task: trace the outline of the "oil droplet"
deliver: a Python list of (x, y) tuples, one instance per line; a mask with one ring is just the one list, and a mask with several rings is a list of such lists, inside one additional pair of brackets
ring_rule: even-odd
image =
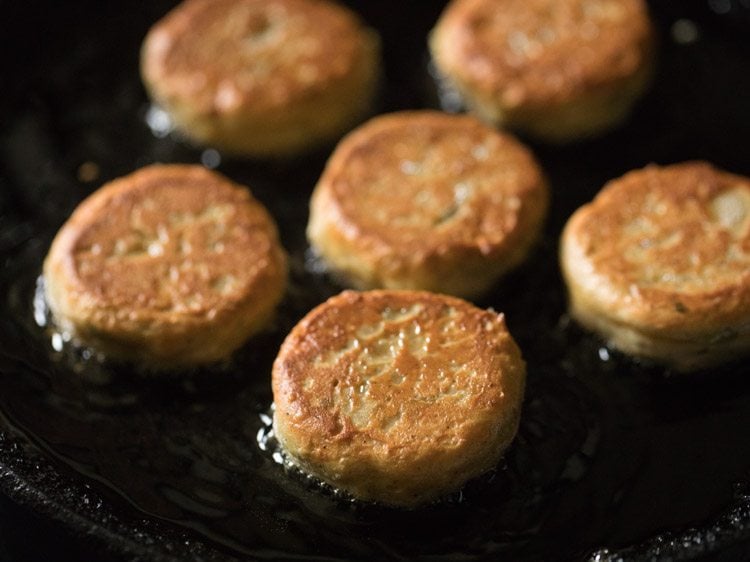
[(669, 31), (674, 42), (681, 45), (686, 45), (694, 43), (700, 38), (700, 32), (695, 22), (685, 18), (676, 20)]
[(45, 290), (45, 282), (43, 276), (39, 276), (36, 281), (36, 286), (33, 299), (33, 315), (35, 321), (39, 327), (46, 327), (48, 323), (48, 308), (44, 294)]
[(153, 135), (159, 138), (164, 138), (172, 131), (174, 127), (171, 119), (168, 113), (157, 105), (151, 105), (146, 113), (145, 120)]
[(201, 155), (201, 162), (206, 168), (210, 169), (214, 169), (218, 167), (221, 163), (221, 154), (216, 150), (211, 148), (203, 151)]
[(60, 352), (63, 350), (63, 339), (62, 334), (56, 332), (51, 335), (51, 345), (55, 351)]

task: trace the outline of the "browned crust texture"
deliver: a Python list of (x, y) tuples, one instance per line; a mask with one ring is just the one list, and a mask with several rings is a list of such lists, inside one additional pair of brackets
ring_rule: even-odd
[(517, 130), (548, 142), (563, 143), (599, 134), (623, 122), (650, 83), (655, 60), (655, 35), (644, 0), (510, 0), (500, 3), (495, 0), (455, 0), (449, 4), (430, 36), (430, 49), (440, 80), (458, 93), (469, 110), (487, 122)]
[(681, 342), (701, 347), (718, 342), (732, 331), (748, 350), (750, 344), (750, 182), (748, 178), (721, 171), (704, 162), (689, 162), (663, 167), (652, 165), (609, 182), (591, 203), (583, 206), (569, 220), (562, 237), (562, 267), (570, 289), (573, 307), (585, 318), (597, 317), (668, 345)]
[(292, 331), (283, 344), (273, 368), (276, 434), (284, 448), (300, 465), (326, 481), (363, 499), (408, 506), (426, 501), (459, 487), (468, 479), (492, 468), (517, 432), (526, 368), (519, 350), (505, 326), (502, 314), (481, 310), (460, 299), (424, 292), (402, 291), (374, 291), (361, 293), (346, 291), (311, 311)]
[(490, 0), (453, 0), (441, 18), (437, 33), (443, 34), (437, 58), (442, 69), (482, 95), (496, 98), (509, 107), (524, 105), (536, 106), (557, 105), (593, 91), (610, 88), (630, 78), (651, 61), (654, 37), (652, 27), (645, 3), (640, 0), (507, 0), (501, 4)]
[(152, 97), (170, 112), (178, 127), (196, 141), (213, 143), (226, 150), (256, 154), (292, 152), (322, 136), (330, 136), (363, 116), (372, 101), (378, 76), (379, 47), (376, 35), (364, 27), (355, 14), (337, 3), (325, 0), (186, 0), (152, 27), (144, 41), (141, 57), (141, 69), (145, 84)]
[(44, 265), (48, 302), (58, 322), (85, 342), (103, 346), (104, 350), (115, 355), (135, 355), (148, 362), (180, 364), (216, 360), (241, 344), (269, 315), (282, 296), (286, 275), (286, 257), (279, 244), (275, 224), (263, 206), (252, 197), (248, 190), (203, 167), (183, 165), (153, 165), (108, 183), (81, 203), (56, 236)]
[(548, 205), (548, 190), (543, 174), (530, 151), (508, 134), (501, 133), (468, 116), (456, 116), (433, 111), (399, 112), (375, 118), (344, 138), (330, 159), (312, 197), (308, 237), (335, 270), (342, 272), (358, 288), (406, 288), (432, 290), (468, 297), (477, 296), (501, 275), (520, 262), (539, 235)]

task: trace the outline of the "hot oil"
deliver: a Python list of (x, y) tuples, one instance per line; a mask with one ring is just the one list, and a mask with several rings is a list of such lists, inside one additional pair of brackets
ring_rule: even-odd
[[(309, 196), (331, 148), (288, 162), (246, 162), (187, 147), (168, 135), (154, 137), (145, 122), (149, 107), (139, 83), (135, 58), (144, 31), (167, 7), (155, 6), (135, 24), (92, 27), (67, 8), (49, 12), (60, 34), (48, 38), (56, 54), (48, 87), (26, 77), (18, 110), (8, 117), (0, 153), (6, 171), (0, 179), (0, 245), (3, 262), (0, 276), (0, 406), (4, 418), (45, 452), (65, 475), (90, 487), (91, 501), (119, 519), (156, 521), (219, 548), (219, 553), (257, 557), (412, 558), (422, 555), (437, 559), (577, 559), (602, 548), (617, 549), (646, 541), (628, 555), (643, 556), (655, 534), (698, 528), (690, 537), (722, 536), (721, 521), (737, 521), (738, 537), (750, 522), (733, 485), (750, 478), (750, 444), (742, 428), (750, 426), (750, 384), (744, 363), (689, 377), (672, 377), (658, 366), (636, 363), (605, 346), (567, 318), (564, 288), (557, 267), (557, 241), (566, 218), (609, 179), (651, 161), (675, 161), (697, 154), (747, 175), (744, 144), (711, 132), (722, 115), (701, 116), (690, 103), (710, 97), (693, 77), (709, 68), (711, 91), (736, 90), (743, 76), (732, 63), (746, 52), (724, 35), (704, 30), (704, 41), (731, 61), (723, 73), (705, 49), (700, 59), (667, 44), (662, 56), (665, 70), (627, 128), (593, 142), (567, 147), (534, 147), (554, 190), (544, 240), (527, 261), (477, 304), (503, 312), (528, 364), (528, 380), (519, 433), (498, 467), (444, 500), (410, 511), (356, 502), (288, 467), (269, 438), (270, 367), (285, 335), (306, 312), (342, 288), (309, 252), (304, 234)], [(229, 362), (211, 367), (159, 375), (97, 358), (90, 350), (77, 349), (49, 324), (37, 284), (43, 259), (55, 232), (80, 200), (103, 182), (154, 161), (203, 163), (250, 187), (278, 221), (283, 244), (291, 256), (291, 284), (273, 325), (241, 348)], [(361, 3), (360, 7), (384, 35), (389, 78), (382, 104), (388, 110), (425, 104), (424, 37), (440, 9), (408, 5), (408, 20), (419, 29), (405, 37), (385, 3)], [(750, 132), (741, 99), (717, 107), (746, 139)], [(96, 182), (76, 173), (84, 161), (96, 164)], [(73, 40), (117, 47), (107, 51), (74, 47)], [(688, 74), (679, 70), (687, 59), (694, 65)], [(69, 77), (86, 76), (86, 89)]]
[[(378, 557), (424, 553), (448, 557), (467, 548), (475, 556), (543, 557), (562, 550), (572, 556), (607, 544), (620, 526), (618, 509), (633, 502), (633, 495), (645, 503), (653, 492), (639, 489), (651, 464), (674, 461), (674, 452), (691, 440), (687, 433), (682, 443), (657, 444), (663, 404), (652, 404), (654, 392), (665, 392), (672, 385), (658, 368), (639, 366), (605, 347), (566, 318), (563, 286), (549, 281), (556, 278), (552, 244), (546, 243), (536, 250), (529, 263), (500, 283), (497, 290), (480, 304), (504, 311), (528, 363), (529, 378), (519, 434), (498, 468), (443, 500), (416, 510), (398, 510), (356, 501), (300, 471), (277, 449), (271, 427), (270, 369), (283, 336), (304, 313), (339, 288), (307, 260), (305, 246), (292, 253), (292, 285), (272, 328), (247, 343), (228, 363), (187, 372), (147, 373), (132, 365), (111, 363), (75, 346), (55, 329), (43, 304), (42, 285), (38, 277), (41, 243), (14, 263), (7, 305), (9, 317), (15, 318), (23, 342), (3, 349), (15, 349), (16, 370), (4, 369), (0, 406), (9, 418), (65, 465), (109, 489), (122, 499), (121, 509), (140, 511), (187, 528), (234, 551), (253, 554), (272, 547), (288, 553)], [(750, 420), (742, 399), (734, 405), (723, 392), (714, 391), (714, 414), (740, 424)], [(701, 423), (678, 414), (678, 423)], [(629, 543), (649, 536), (624, 535)], [(728, 380), (739, 383), (729, 370)]]
[[(359, 503), (295, 469), (275, 446), (270, 425), (270, 365), (284, 335), (307, 310), (339, 289), (305, 261), (305, 248), (292, 255), (292, 286), (272, 329), (252, 340), (226, 364), (189, 372), (158, 374), (140, 371), (136, 366), (112, 363), (72, 344), (72, 339), (56, 331), (43, 302), (43, 283), (37, 275), (41, 256), (33, 252), (20, 262), (11, 282), (9, 313), (20, 321), (26, 344), (17, 346), (35, 359), (18, 356), (17, 376), (4, 375), (1, 408), (14, 423), (43, 444), (59, 460), (89, 478), (104, 483), (133, 506), (153, 516), (193, 528), (220, 543), (251, 553), (267, 544), (284, 544), (294, 552), (338, 552), (339, 545), (366, 531), (369, 545), (356, 544), (355, 552), (377, 556), (398, 549), (408, 555), (425, 549), (424, 541), (431, 536), (428, 549), (437, 554), (491, 535), (492, 526), (502, 529), (502, 540), (495, 539), (485, 548), (513, 551), (516, 538), (535, 532), (545, 505), (545, 490), (583, 479), (598, 442), (596, 422), (577, 410), (587, 398), (574, 389), (533, 390), (539, 383), (531, 383), (527, 411), (517, 441), (496, 471), (474, 481), (459, 492), (422, 510), (406, 511)], [(553, 397), (555, 412), (549, 412), (543, 393)], [(427, 528), (419, 523), (427, 512), (432, 522)], [(328, 548), (320, 543), (319, 533), (327, 537)], [(439, 527), (439, 541), (432, 536)]]

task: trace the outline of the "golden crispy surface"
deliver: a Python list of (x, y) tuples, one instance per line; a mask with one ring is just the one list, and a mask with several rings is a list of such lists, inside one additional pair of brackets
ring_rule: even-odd
[(249, 105), (255, 113), (292, 103), (314, 91), (322, 90), (349, 74), (362, 57), (363, 43), (360, 25), (354, 14), (334, 3), (317, 0), (187, 0), (153, 27), (144, 44), (143, 71), (147, 82), (153, 84), (161, 99), (189, 97), (191, 104), (203, 112), (230, 113)]
[[(356, 285), (366, 287), (403, 287), (435, 290), (464, 295), (479, 293), (500, 274), (520, 261), (537, 235), (546, 212), (548, 195), (544, 178), (530, 151), (509, 135), (500, 133), (471, 117), (450, 115), (432, 111), (394, 113), (371, 120), (342, 141), (329, 161), (313, 195), (308, 236), (332, 266), (350, 276)], [(482, 287), (471, 285), (480, 278)]]
[(439, 69), (459, 84), (463, 90), (471, 90), (482, 98), (495, 98), (504, 107), (559, 105), (586, 94), (620, 85), (649, 63), (653, 46), (653, 32), (645, 3), (641, 0), (506, 0), (501, 4), (494, 0), (453, 0), (443, 14), (433, 34), (432, 51)]
[(356, 15), (337, 3), (325, 0), (186, 0), (155, 25), (144, 40), (141, 55), (141, 74), (150, 96), (168, 112), (176, 128), (194, 142), (212, 145), (228, 152), (258, 157), (291, 155), (337, 138), (366, 116), (376, 95), (380, 71), (379, 41), (375, 32), (364, 27)]
[(403, 291), (375, 291), (360, 293), (348, 291), (336, 296), (311, 312), (294, 328), (282, 346), (273, 369), (276, 434), (283, 446), (305, 469), (361, 498), (396, 505), (414, 505), (460, 487), (465, 481), (493, 467), (516, 432), (524, 387), (525, 367), (518, 348), (506, 328), (502, 315), (476, 308), (465, 301), (432, 293)]
[[(45, 261), (48, 301), (59, 322), (85, 339), (87, 333), (127, 346), (141, 339), (154, 338), (142, 353), (167, 360), (182, 346), (191, 346), (191, 336), (212, 325), (228, 323), (240, 331), (236, 336), (217, 332), (216, 338), (227, 337), (235, 348), (246, 335), (251, 323), (268, 315), (280, 298), (286, 272), (285, 255), (279, 247), (275, 225), (265, 209), (245, 189), (202, 167), (182, 165), (153, 165), (109, 183), (85, 200), (60, 230)], [(186, 358), (206, 354), (208, 360), (215, 359), (221, 344), (207, 339), (199, 348), (184, 352)], [(248, 314), (248, 319), (229, 318), (239, 314)]]
[(592, 318), (603, 317), (613, 324), (649, 337), (702, 347), (728, 338), (731, 333), (750, 348), (750, 313), (750, 179), (717, 170), (707, 163), (691, 162), (664, 167), (652, 166), (628, 174), (607, 184), (594, 201), (578, 210), (569, 221), (562, 237), (562, 263), (576, 313), (592, 324)]

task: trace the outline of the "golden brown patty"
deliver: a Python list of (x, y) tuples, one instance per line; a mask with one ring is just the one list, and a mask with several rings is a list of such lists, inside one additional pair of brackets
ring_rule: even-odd
[(541, 170), (529, 150), (507, 134), (500, 133), (473, 118), (430, 111), (396, 113), (375, 118), (346, 137), (335, 150), (312, 196), (308, 238), (327, 263), (357, 288), (404, 288), (429, 290), (473, 298), (488, 289), (498, 277), (522, 261), (539, 234), (547, 208), (548, 192)]
[(177, 165), (152, 165), (107, 184), (83, 201), (58, 233), (43, 266), (48, 304), (60, 328), (73, 334), (82, 344), (90, 345), (111, 356), (138, 360), (153, 366), (166, 368), (213, 361), (227, 356), (266, 323), (284, 292), (287, 259), (279, 244), (275, 224), (265, 208), (251, 196), (247, 189), (199, 166)]
[(300, 466), (325, 481), (361, 499), (408, 507), (434, 499), (461, 486), (465, 481), (494, 467), (517, 431), (524, 386), (525, 365), (500, 313), (481, 310), (463, 300), (431, 293), (407, 291), (374, 291), (361, 293), (346, 291), (315, 308), (294, 328), (285, 341), (273, 366), (274, 426), (279, 443)]
[(232, 152), (256, 156), (268, 156), (293, 153), (336, 138), (366, 115), (373, 100), (379, 75), (379, 41), (374, 32), (365, 28), (354, 14), (338, 4), (324, 0), (186, 0), (156, 24), (147, 35), (142, 48), (141, 71), (144, 82), (152, 98), (169, 112), (178, 128), (197, 143), (214, 145)]
[(626, 117), (633, 103), (645, 90), (653, 68), (654, 33), (644, 0), (504, 0), (453, 0), (442, 15), (431, 35), (430, 44), (433, 59), (439, 73), (459, 91), (470, 110), (489, 122), (510, 127), (551, 141), (566, 141), (593, 134), (617, 124)]
[(570, 219), (563, 233), (561, 248), (562, 269), (569, 289), (571, 312), (582, 324), (600, 333), (625, 352), (666, 362), (679, 370), (690, 370), (729, 360), (750, 350), (750, 179), (721, 171), (706, 163), (691, 162), (666, 167), (650, 166), (609, 182), (592, 203), (583, 206)]

